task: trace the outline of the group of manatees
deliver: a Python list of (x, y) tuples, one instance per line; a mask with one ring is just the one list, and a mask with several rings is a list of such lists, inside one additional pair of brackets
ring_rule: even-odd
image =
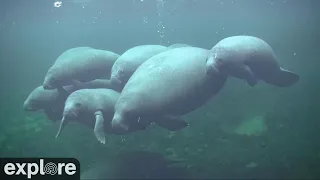
[(79, 47), (68, 50), (61, 54), (47, 72), (43, 84), (32, 91), (24, 104), (24, 110), (29, 111), (43, 110), (49, 119), (53, 121), (61, 120), (57, 138), (67, 123), (71, 121), (79, 122), (94, 129), (94, 134), (99, 142), (106, 143), (105, 134), (125, 134), (146, 129), (151, 123), (172, 131), (176, 131), (189, 125), (181, 117), (201, 107), (222, 89), (228, 77), (234, 77), (246, 80), (250, 86), (255, 86), (259, 80), (280, 87), (287, 87), (299, 81), (299, 75), (280, 66), (272, 49), (265, 41), (259, 38), (250, 36), (231, 36), (220, 41), (210, 50), (191, 46), (184, 44), (174, 44), (168, 47), (157, 45), (142, 45), (134, 47), (119, 55), (113, 52), (86, 47)]

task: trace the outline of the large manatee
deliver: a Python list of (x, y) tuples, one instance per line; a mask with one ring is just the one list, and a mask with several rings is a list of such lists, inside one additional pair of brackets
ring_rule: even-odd
[(43, 89), (52, 89), (59, 88), (66, 85), (70, 85), (77, 81), (85, 82), (101, 78), (110, 77), (111, 69), (114, 63), (119, 56), (119, 55), (113, 52), (109, 51), (96, 49), (89, 47), (76, 47), (78, 48), (73, 48), (66, 51), (59, 56), (55, 62), (49, 69), (45, 77), (43, 84)]
[(299, 76), (295, 73), (285, 69), (281, 67), (271, 47), (263, 40), (259, 38), (251, 36), (232, 36), (224, 39), (218, 42), (212, 49), (214, 56), (213, 62), (214, 66), (218, 66), (221, 74), (230, 75), (234, 77), (244, 79), (252, 86), (256, 85), (259, 79), (267, 83), (277, 86), (282, 87), (286, 87), (295, 84), (299, 80)]
[(125, 52), (117, 59), (112, 68), (111, 77), (110, 79), (112, 84), (120, 89), (122, 89), (128, 80), (138, 67), (148, 59), (153, 56), (166, 50), (167, 50), (167, 47), (159, 45), (139, 45), (141, 46), (136, 46), (132, 48), (131, 48)]
[(161, 125), (161, 123), (176, 123), (185, 122), (179, 117), (191, 112), (204, 105), (207, 101), (221, 90), (225, 83), (226, 77), (219, 74), (219, 70), (212, 65), (213, 54), (210, 50), (194, 47), (182, 47), (163, 52), (154, 56), (149, 59), (138, 68), (129, 80), (123, 89), (119, 98), (115, 106), (115, 113), (112, 121), (112, 125), (117, 128), (130, 130), (131, 126), (137, 123), (141, 122), (145, 123), (154, 121)]
[(99, 88), (112, 88), (112, 87), (109, 80), (101, 79), (97, 79), (95, 80), (79, 84), (82, 86), (67, 85), (69, 86), (63, 86), (63, 91), (57, 89), (49, 90), (44, 89), (42, 85), (34, 89), (29, 95), (25, 101), (23, 105), (23, 109), (26, 111), (38, 111), (43, 110), (47, 116), (49, 120), (54, 120), (52, 121), (61, 120), (62, 116), (63, 109), (65, 101), (70, 94), (75, 91), (82, 88), (90, 89)]

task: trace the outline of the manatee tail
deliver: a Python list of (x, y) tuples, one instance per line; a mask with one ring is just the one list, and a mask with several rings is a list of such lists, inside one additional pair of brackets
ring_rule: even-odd
[(65, 118), (66, 117), (63, 117), (60, 123), (60, 126), (58, 131), (55, 137), (56, 138), (58, 138), (61, 133), (67, 122)]
[(279, 87), (288, 87), (298, 82), (300, 78), (299, 75), (291, 71), (281, 68), (281, 70), (273, 76), (273, 78), (268, 82), (266, 83), (269, 83)]

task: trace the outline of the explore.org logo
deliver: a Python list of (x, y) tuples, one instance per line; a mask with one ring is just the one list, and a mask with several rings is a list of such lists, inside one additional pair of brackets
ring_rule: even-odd
[(80, 164), (78, 160), (73, 158), (0, 158), (1, 166), (1, 173), (0, 180), (19, 179), (45, 179), (45, 180), (49, 179), (53, 179), (80, 180)]

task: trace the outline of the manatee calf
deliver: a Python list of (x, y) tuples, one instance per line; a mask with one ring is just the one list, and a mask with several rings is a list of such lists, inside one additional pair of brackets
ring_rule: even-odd
[(112, 84), (120, 89), (122, 89), (127, 81), (139, 66), (148, 59), (153, 56), (161, 52), (167, 51), (167, 47), (159, 45), (142, 45), (131, 48), (125, 52), (117, 59), (112, 68), (111, 73), (111, 77), (110, 79)]
[(82, 89), (74, 92), (69, 95), (65, 103), (62, 120), (61, 121), (59, 130), (56, 136), (57, 137), (59, 136), (62, 130), (68, 121), (77, 121), (87, 125), (94, 128), (94, 133), (99, 142), (105, 143), (105, 139), (104, 132), (105, 124), (109, 122), (109, 124), (114, 112), (114, 104), (118, 99), (119, 93), (113, 90), (107, 89)]
[[(115, 134), (126, 134), (127, 132), (120, 129), (116, 129), (112, 128), (111, 124), (111, 120), (113, 116), (114, 112), (114, 106), (120, 94), (119, 92), (109, 89), (82, 89), (74, 92), (70, 94), (65, 102), (63, 113), (63, 116), (61, 121), (59, 130), (56, 136), (56, 138), (58, 137), (65, 126), (69, 121), (75, 121), (88, 126), (94, 129), (94, 134), (99, 142), (105, 144), (106, 141), (104, 133)], [(146, 125), (142, 126), (135, 126), (130, 132), (138, 131), (145, 129)]]
[(187, 44), (177, 43), (175, 44), (171, 44), (173, 45), (168, 46), (168, 49), (171, 49), (185, 47), (193, 47)]
[(280, 66), (272, 49), (265, 41), (256, 37), (248, 36), (232, 36), (224, 39), (217, 43), (212, 49), (214, 56), (212, 65), (219, 67), (220, 73), (226, 75), (230, 75), (237, 78), (245, 79), (249, 85), (253, 86), (256, 85), (259, 79), (267, 83), (277, 86), (282, 87), (286, 87), (295, 84), (299, 80), (299, 76), (295, 73), (285, 69)]
[(40, 86), (33, 90), (29, 95), (25, 101), (23, 105), (23, 109), (26, 111), (38, 111), (43, 110), (47, 116), (49, 120), (54, 120), (52, 121), (61, 120), (65, 101), (69, 95), (71, 93), (79, 89), (80, 88), (92, 89), (97, 88), (112, 88), (112, 87), (109, 80), (101, 79), (97, 79), (92, 81), (86, 82), (81, 84), (81, 87), (71, 85), (65, 86), (63, 87), (64, 91), (58, 90), (59, 89), (47, 90), (42, 87), (44, 86)]
[(106, 77), (109, 78), (112, 66), (116, 60), (120, 56), (113, 52), (91, 48), (92, 47), (76, 47), (78, 48), (73, 48), (66, 51), (58, 57), (54, 64), (50, 67), (45, 77), (43, 84), (43, 89), (53, 89), (61, 87), (67, 85), (72, 85), (76, 81), (86, 82), (92, 80)]
[(194, 47), (182, 47), (169, 50), (156, 55), (150, 58), (139, 67), (131, 77), (123, 89), (119, 98), (115, 106), (115, 113), (111, 124), (116, 128), (125, 129), (129, 130), (131, 125), (141, 122), (154, 122), (162, 126), (169, 126), (178, 130), (185, 122), (179, 117), (191, 112), (204, 105), (207, 101), (221, 90), (225, 83), (226, 77), (221, 75), (216, 67), (212, 64), (213, 54), (210, 50)]

